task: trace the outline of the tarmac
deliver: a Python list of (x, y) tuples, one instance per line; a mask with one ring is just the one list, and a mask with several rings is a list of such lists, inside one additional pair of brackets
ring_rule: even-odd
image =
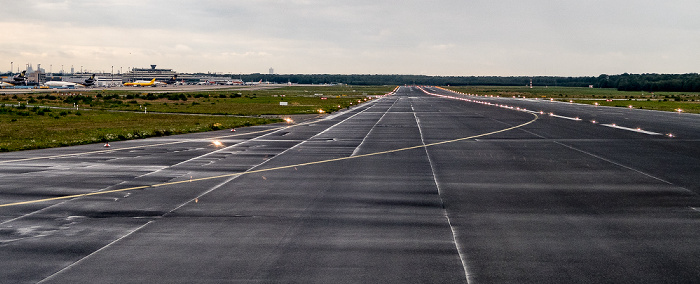
[(101, 144), (0, 154), (0, 280), (12, 283), (293, 283), (628, 283), (651, 282), (691, 283), (700, 280), (700, 179), (700, 119), (699, 115), (601, 107), (530, 99), (471, 96), (430, 87), (400, 87), (396, 93), (317, 120), (111, 143), (107, 149)]

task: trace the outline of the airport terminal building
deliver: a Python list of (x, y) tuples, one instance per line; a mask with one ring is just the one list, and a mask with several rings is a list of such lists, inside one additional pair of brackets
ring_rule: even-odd
[(191, 75), (183, 74), (179, 74), (171, 69), (160, 69), (156, 68), (156, 65), (151, 65), (151, 68), (134, 68), (129, 72), (123, 74), (122, 78), (123, 82), (131, 82), (139, 80), (144, 80), (148, 81), (154, 78), (158, 81), (164, 81), (170, 79), (177, 74), (178, 81), (183, 80), (186, 82), (193, 79)]

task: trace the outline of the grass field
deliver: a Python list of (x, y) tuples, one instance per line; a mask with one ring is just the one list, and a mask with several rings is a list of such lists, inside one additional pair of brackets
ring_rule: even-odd
[[(197, 132), (278, 122), (283, 120), (276, 118), (261, 118), (260, 115), (280, 115), (330, 113), (365, 101), (368, 96), (383, 95), (393, 90), (394, 86), (356, 87), (344, 86), (324, 87), (288, 87), (269, 90), (243, 91), (237, 90), (182, 93), (148, 93), (149, 89), (143, 88), (136, 91), (118, 91), (90, 90), (79, 92), (75, 90), (66, 91), (73, 94), (45, 93), (14, 95), (0, 95), (0, 151), (13, 151), (55, 147)], [(203, 114), (195, 116), (162, 113)], [(229, 115), (248, 116), (244, 117), (234, 117)], [(286, 106), (279, 104), (286, 101)]]
[(551, 99), (563, 101), (572, 101), (577, 103), (592, 104), (597, 104), (605, 106), (624, 107), (631, 107), (635, 108), (677, 112), (680, 108), (681, 112), (700, 113), (700, 93), (680, 92), (636, 92), (618, 91), (614, 89), (586, 88), (552, 87), (537, 87), (531, 88), (523, 86), (511, 87), (471, 86), (464, 87), (448, 87), (449, 89), (461, 92), (482, 95), (507, 96), (534, 98)]
[(229, 128), (262, 124), (283, 121), (279, 119), (249, 118), (216, 116), (204, 116), (128, 113), (100, 111), (77, 111), (36, 108), (25, 109), (19, 108), (4, 107), (0, 105), (0, 151), (13, 151), (65, 146), (131, 139), (215, 130)]
[[(77, 105), (81, 108), (109, 110), (164, 112), (210, 114), (242, 115), (246, 116), (267, 115), (302, 114), (317, 113), (321, 110), (328, 113), (346, 108), (369, 96), (382, 95), (391, 91), (394, 86), (364, 87), (340, 86), (324, 86), (320, 87), (289, 87), (267, 90), (243, 90), (192, 92), (155, 93), (158, 88), (144, 88), (124, 90), (111, 90), (82, 92), (75, 96), (66, 96), (47, 94), (26, 95), (16, 97), (0, 96), (0, 102), (7, 101), (12, 103), (23, 102), (32, 105), (36, 104), (44, 106), (71, 107)], [(286, 102), (287, 106), (282, 106), (279, 102)]]

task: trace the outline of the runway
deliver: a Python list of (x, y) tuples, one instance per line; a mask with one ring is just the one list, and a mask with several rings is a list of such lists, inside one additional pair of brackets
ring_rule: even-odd
[(536, 100), (469, 96), (437, 88), (401, 87), (394, 94), (312, 122), (273, 125), (112, 143), (112, 148), (91, 145), (0, 154), (0, 280), (12, 283), (226, 283), (253, 282), (278, 283), (624, 283), (657, 282), (690, 283), (700, 280), (700, 180), (700, 115), (609, 108)]

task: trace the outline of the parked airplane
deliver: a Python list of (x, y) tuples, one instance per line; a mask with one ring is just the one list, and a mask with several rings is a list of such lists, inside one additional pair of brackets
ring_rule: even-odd
[(93, 86), (94, 85), (96, 80), (95, 78), (95, 74), (92, 74), (92, 76), (84, 81), (83, 85), (87, 87), (89, 86)]
[(92, 76), (88, 78), (81, 85), (81, 83), (62, 81), (49, 81), (44, 83), (43, 85), (48, 87), (55, 88), (79, 88), (92, 86), (94, 85), (96, 80), (95, 78), (95, 74), (92, 75)]
[(258, 85), (262, 83), (262, 78), (260, 81), (256, 82), (246, 82), (245, 85)]
[(17, 85), (26, 85), (27, 83), (28, 78), (26, 76), (26, 71), (27, 70), (23, 71), (19, 74), (13, 78), (13, 82), (10, 84)]
[(13, 87), (14, 85), (10, 83), (4, 82), (0, 82), (0, 88), (2, 88)]
[(73, 82), (59, 81), (49, 81), (42, 84), (45, 86), (55, 88), (81, 88), (86, 86), (84, 85)]
[(173, 77), (163, 82), (163, 83), (168, 84), (176, 84), (177, 82), (177, 75), (174, 75)]
[(156, 84), (155, 78), (149, 81), (139, 80), (138, 80), (134, 82), (129, 82), (122, 84), (125, 86), (135, 86), (139, 87), (150, 86), (155, 86)]

